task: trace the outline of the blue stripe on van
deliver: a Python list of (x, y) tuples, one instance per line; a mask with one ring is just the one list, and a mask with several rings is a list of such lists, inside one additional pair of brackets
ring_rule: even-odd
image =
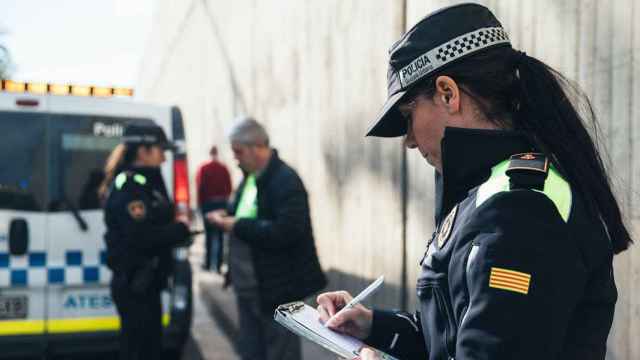
[(69, 265), (74, 266), (78, 266), (82, 265), (82, 253), (79, 251), (67, 251), (66, 254), (66, 265), (69, 266)]
[(9, 266), (9, 254), (7, 253), (0, 253), (0, 268), (8, 268)]
[[(87, 256), (80, 250), (70, 250), (65, 252), (65, 264), (48, 264), (53, 259), (44, 251), (35, 251), (25, 255), (14, 256), (6, 252), (0, 252), (0, 288), (15, 286), (41, 286), (45, 283), (61, 285), (79, 285), (84, 283), (95, 284), (109, 280), (110, 272), (106, 265), (106, 252), (103, 248), (98, 254), (98, 260), (93, 256)], [(78, 270), (81, 275), (78, 277)]]
[(48, 282), (52, 284), (60, 284), (64, 283), (65, 279), (65, 270), (62, 268), (50, 268), (52, 269), (48, 269)]
[(27, 271), (28, 270), (12, 270), (11, 272), (11, 276), (10, 280), (12, 286), (26, 286), (28, 282)]
[(83, 268), (83, 281), (86, 283), (95, 283), (99, 281), (99, 268), (97, 267), (87, 267)]
[(44, 267), (46, 264), (46, 253), (44, 252), (34, 252), (29, 254), (29, 266), (32, 267)]

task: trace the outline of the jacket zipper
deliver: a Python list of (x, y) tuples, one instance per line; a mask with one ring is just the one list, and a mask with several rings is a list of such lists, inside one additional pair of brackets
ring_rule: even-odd
[(455, 327), (455, 323), (453, 319), (453, 314), (449, 305), (446, 299), (442, 293), (440, 288), (433, 286), (432, 288), (435, 296), (438, 307), (440, 311), (444, 313), (447, 323), (445, 326), (445, 347), (449, 358), (452, 358), (452, 350), (455, 351), (452, 347), (453, 342), (453, 338), (456, 331)]

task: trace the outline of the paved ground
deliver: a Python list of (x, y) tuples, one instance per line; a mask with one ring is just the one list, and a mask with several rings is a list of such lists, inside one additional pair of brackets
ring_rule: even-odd
[(229, 337), (224, 333), (220, 324), (210, 315), (208, 302), (203, 301), (202, 293), (199, 286), (202, 277), (209, 278), (207, 277), (215, 276), (200, 270), (201, 261), (204, 249), (203, 244), (203, 238), (201, 235), (195, 242), (190, 251), (190, 258), (192, 265), (194, 276), (194, 313), (191, 333), (192, 335), (186, 347), (182, 360), (240, 360), (233, 347)]
[[(204, 273), (199, 276), (199, 285), (203, 301), (209, 308), (210, 312), (221, 330), (231, 338), (237, 338), (238, 334), (237, 309), (234, 295), (230, 289), (222, 289), (222, 277), (216, 274)], [(317, 345), (303, 339), (303, 360), (315, 360), (336, 359), (336, 356)]]
[[(230, 288), (222, 289), (223, 277), (215, 273), (200, 270), (204, 249), (204, 236), (199, 236), (195, 241), (190, 250), (190, 258), (194, 272), (194, 293), (196, 300), (194, 308), (194, 322), (192, 330), (192, 336), (193, 342), (189, 344), (182, 360), (234, 360), (239, 358), (234, 349), (233, 339), (237, 338), (238, 334), (237, 308), (233, 292)], [(336, 359), (335, 355), (313, 343), (303, 340), (303, 360), (317, 360)]]

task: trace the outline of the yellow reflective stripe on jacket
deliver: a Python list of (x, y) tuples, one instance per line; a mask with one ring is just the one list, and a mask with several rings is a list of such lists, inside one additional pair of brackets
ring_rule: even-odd
[[(553, 202), (562, 218), (567, 223), (571, 212), (572, 200), (571, 188), (568, 182), (562, 178), (554, 168), (550, 166), (549, 171), (544, 187), (544, 191), (534, 190), (545, 194)], [(509, 191), (509, 178), (506, 174), (509, 164), (509, 160), (505, 160), (492, 168), (490, 178), (479, 187), (476, 197), (476, 207), (478, 207), (492, 196), (500, 192)]]
[(0, 336), (15, 335), (25, 335), (40, 334), (44, 333), (45, 329), (45, 320), (4, 320), (0, 322)]
[[(90, 317), (61, 319), (41, 320), (22, 320), (0, 321), (0, 336), (19, 335), (34, 335), (48, 333), (73, 333), (103, 331), (116, 331), (120, 329), (120, 320), (118, 316), (107, 316), (103, 317)], [(162, 319), (163, 326), (168, 326), (170, 322), (170, 314), (163, 314)]]

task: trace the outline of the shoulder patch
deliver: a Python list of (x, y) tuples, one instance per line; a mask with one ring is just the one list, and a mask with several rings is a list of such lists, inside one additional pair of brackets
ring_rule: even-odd
[(540, 153), (523, 153), (519, 154), (511, 155), (509, 162), (509, 166), (507, 170), (507, 174), (514, 170), (519, 170), (532, 171), (544, 173), (547, 173), (549, 168), (549, 160), (544, 154)]
[(544, 154), (538, 153), (523, 153), (510, 156), (508, 167), (505, 174), (510, 177), (510, 189), (533, 189), (543, 191), (545, 186), (545, 181), (548, 175), (549, 167), (549, 160)]
[(491, 267), (491, 270), (489, 282), (489, 287), (514, 292), (526, 295), (529, 293), (531, 279), (531, 275), (527, 273), (496, 267)]
[[(536, 174), (546, 167), (545, 178), (542, 189), (533, 188), (532, 191), (536, 191), (544, 194), (553, 202), (562, 218), (567, 223), (571, 214), (572, 202), (572, 197), (571, 188), (569, 184), (545, 158), (544, 162), (541, 161), (536, 164), (532, 163), (529, 165), (535, 166), (536, 170), (525, 170), (521, 171)], [(480, 207), (483, 203), (494, 195), (501, 192), (507, 192), (512, 190), (511, 184), (513, 180), (513, 173), (509, 176), (506, 174), (512, 163), (510, 159), (502, 162), (493, 167), (489, 179), (478, 188), (476, 196), (476, 207)], [(530, 155), (534, 156), (537, 154), (519, 154), (514, 156), (523, 156)], [(518, 174), (521, 170), (514, 170)], [(521, 159), (525, 162), (531, 160)]]
[(127, 206), (128, 211), (131, 218), (137, 221), (141, 221), (145, 219), (146, 217), (146, 207), (143, 201), (137, 200), (135, 200), (128, 203)]
[(438, 232), (437, 241), (438, 248), (443, 248), (450, 236), (456, 216), (458, 207), (457, 204), (450, 212), (447, 216), (442, 223)]

